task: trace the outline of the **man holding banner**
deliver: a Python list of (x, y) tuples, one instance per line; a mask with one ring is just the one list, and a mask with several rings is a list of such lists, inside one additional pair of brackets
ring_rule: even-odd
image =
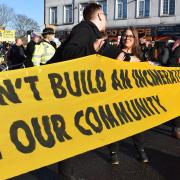
[[(121, 50), (119, 47), (109, 44), (109, 42), (105, 39), (108, 38), (102, 35), (103, 34), (104, 34), (106, 27), (106, 16), (103, 11), (101, 5), (100, 5), (96, 3), (89, 3), (85, 8), (83, 12), (83, 15), (84, 21), (80, 22), (78, 25), (73, 28), (69, 36), (63, 44), (57, 49), (55, 54), (51, 60), (47, 63), (52, 63), (56, 62), (69, 60), (77, 58), (94, 54), (102, 54), (102, 55), (107, 57), (114, 58), (114, 59), (120, 54)], [(111, 156), (111, 163), (114, 164), (119, 164), (119, 162), (117, 154), (117, 146), (114, 144), (110, 144), (108, 147), (110, 148)]]
[[(79, 24), (73, 28), (72, 32), (69, 37), (63, 45), (59, 48), (60, 54), (56, 53), (54, 57), (58, 59), (58, 55), (64, 60), (72, 59), (76, 58), (93, 54), (100, 54), (104, 56), (116, 59), (121, 52), (120, 48), (114, 45), (109, 44), (108, 40), (106, 39), (107, 37), (103, 35), (106, 29), (106, 16), (103, 11), (101, 5), (94, 3), (90, 3), (90, 4), (86, 6), (83, 12), (84, 21), (83, 21)], [(111, 159), (110, 160), (112, 164), (119, 164), (119, 162), (117, 154), (118, 147), (116, 143), (115, 143), (108, 145), (110, 152)], [(88, 34), (88, 36), (83, 36), (83, 34)]]

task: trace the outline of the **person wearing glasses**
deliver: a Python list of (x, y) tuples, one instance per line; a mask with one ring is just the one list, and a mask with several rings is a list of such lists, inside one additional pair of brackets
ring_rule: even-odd
[(126, 29), (125, 30), (122, 34), (122, 37), (120, 43), (120, 47), (122, 50), (122, 51), (117, 58), (118, 60), (123, 61), (135, 62), (139, 62), (144, 59), (142, 59), (142, 53), (141, 48), (139, 44), (139, 41), (138, 34), (135, 28), (131, 27), (130, 27)]
[[(143, 60), (143, 54), (140, 47), (139, 42), (138, 33), (136, 29), (132, 27), (128, 27), (130, 28), (125, 29), (124, 33), (123, 31), (122, 37), (120, 43), (120, 48), (122, 48), (122, 51), (117, 58), (118, 60), (123, 61), (135, 62), (139, 62)], [(144, 137), (143, 133), (139, 133), (139, 134), (132, 136), (133, 141), (136, 149), (138, 153), (140, 161), (145, 163), (149, 162), (149, 160), (146, 153), (144, 149)]]

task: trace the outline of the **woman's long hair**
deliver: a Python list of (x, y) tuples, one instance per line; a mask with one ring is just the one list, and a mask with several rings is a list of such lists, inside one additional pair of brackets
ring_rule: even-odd
[(142, 59), (142, 53), (141, 48), (139, 43), (139, 39), (137, 30), (133, 27), (129, 27), (123, 31), (122, 36), (120, 43), (120, 47), (123, 49), (124, 48), (126, 48), (124, 44), (123, 43), (124, 39), (123, 41), (123, 37), (128, 29), (129, 30), (132, 32), (132, 33), (134, 37), (134, 43), (132, 47), (132, 53), (137, 57), (141, 59)]

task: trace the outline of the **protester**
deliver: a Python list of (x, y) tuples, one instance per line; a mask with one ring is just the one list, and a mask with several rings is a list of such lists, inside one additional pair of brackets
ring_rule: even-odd
[[(84, 21), (80, 22), (77, 26), (75, 26), (67, 39), (57, 50), (55, 55), (50, 62), (55, 62), (78, 58), (81, 57), (94, 54), (101, 54), (108, 57), (115, 58), (118, 56), (121, 51), (120, 48), (115, 45), (111, 45), (103, 34), (104, 34), (106, 27), (106, 17), (102, 9), (101, 5), (100, 5), (96, 3), (89, 3), (85, 8), (83, 12)], [(116, 151), (115, 153), (114, 151), (114, 147), (113, 145), (109, 145), (110, 152), (111, 156), (111, 163), (114, 164), (119, 164), (119, 162)]]
[[(118, 60), (123, 61), (136, 62), (140, 62), (143, 58), (141, 49), (139, 44), (139, 40), (137, 31), (133, 27), (129, 27), (124, 31), (122, 35), (122, 39), (120, 43), (120, 47), (122, 48), (122, 52), (117, 58)], [(132, 136), (134, 144), (138, 153), (140, 160), (145, 163), (148, 162), (149, 162), (147, 155), (144, 149), (144, 138), (143, 133), (139, 133), (139, 134)]]
[[(108, 57), (115, 58), (118, 56), (121, 50), (116, 46), (110, 45), (110, 44), (107, 40), (104, 34), (106, 27), (106, 17), (102, 9), (101, 5), (100, 5), (96, 3), (89, 3), (85, 8), (83, 12), (83, 16), (84, 20), (74, 27), (71, 32), (69, 36), (62, 44), (57, 50), (54, 56), (48, 63), (52, 63), (62, 61), (64, 61), (81, 57), (94, 54), (101, 54)], [(119, 160), (115, 158), (116, 162)]]
[(8, 61), (9, 69), (18, 69), (23, 67), (25, 60), (26, 56), (25, 58), (25, 50), (23, 44), (23, 40), (21, 38), (17, 38), (14, 45), (11, 45), (13, 46), (9, 49), (8, 56)]
[(180, 116), (179, 116), (175, 118), (174, 117), (173, 122), (174, 127), (173, 132), (173, 136), (175, 136), (175, 138), (180, 139)]
[(123, 32), (122, 36), (122, 40), (120, 42), (120, 47), (122, 50), (122, 54), (121, 52), (117, 58), (118, 60), (122, 61), (139, 62), (142, 60), (143, 56), (142, 57), (142, 52), (139, 43), (138, 34), (136, 30), (132, 27), (130, 27)]
[[(180, 67), (180, 39), (176, 39), (176, 40), (172, 48), (172, 52), (168, 60), (168, 66), (171, 67)], [(180, 116), (178, 118), (177, 116), (174, 120), (173, 118), (174, 129), (173, 134), (177, 139), (180, 139)]]
[(27, 45), (25, 53), (26, 53), (26, 62), (25, 63), (26, 67), (32, 67), (33, 66), (32, 59), (33, 54), (35, 49), (35, 45), (40, 43), (41, 38), (39, 38), (41, 37), (35, 34), (33, 34), (31, 40)]
[(68, 37), (57, 50), (54, 56), (51, 60), (50, 63), (68, 60), (98, 53), (108, 57), (115, 58), (117, 57), (120, 52), (120, 51), (116, 46), (110, 45), (108, 41), (105, 39), (108, 37), (104, 37), (103, 34), (105, 32), (106, 24), (106, 17), (102, 9), (101, 5), (94, 3), (89, 3), (91, 4), (87, 5), (83, 12), (83, 14), (84, 20), (74, 27)]
[(49, 61), (52, 58), (55, 53), (55, 46), (53, 42), (52, 44), (52, 41), (54, 38), (55, 33), (53, 28), (46, 28), (44, 29), (42, 34), (43, 38), (42, 42), (40, 44), (36, 44), (35, 47), (34, 54), (33, 52), (32, 62), (34, 66), (38, 66), (46, 64), (48, 60)]
[(158, 49), (158, 54), (157, 61), (161, 64), (159, 65), (166, 66), (167, 66), (169, 57), (170, 57), (170, 51), (172, 50), (169, 49), (168, 42), (161, 42), (160, 44), (159, 42)]
[(180, 39), (177, 39), (174, 43), (173, 47), (172, 48), (172, 52), (168, 60), (168, 66), (179, 67), (180, 65)]
[(0, 51), (0, 55), (4, 58), (1, 60), (7, 62), (8, 60), (8, 53), (11, 46), (10, 43), (6, 42), (4, 42), (2, 46)]
[(138, 33), (139, 39), (139, 43), (141, 48), (142, 54), (142, 60), (140, 61), (150, 61), (154, 62), (155, 60), (155, 50), (154, 43), (151, 41), (147, 41), (146, 38), (146, 34), (142, 33), (140, 33), (139, 35)]

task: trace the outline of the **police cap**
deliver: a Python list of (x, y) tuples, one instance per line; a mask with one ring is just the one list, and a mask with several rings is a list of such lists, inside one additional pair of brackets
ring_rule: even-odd
[(51, 34), (55, 34), (54, 29), (52, 28), (45, 28), (42, 33), (42, 35)]

